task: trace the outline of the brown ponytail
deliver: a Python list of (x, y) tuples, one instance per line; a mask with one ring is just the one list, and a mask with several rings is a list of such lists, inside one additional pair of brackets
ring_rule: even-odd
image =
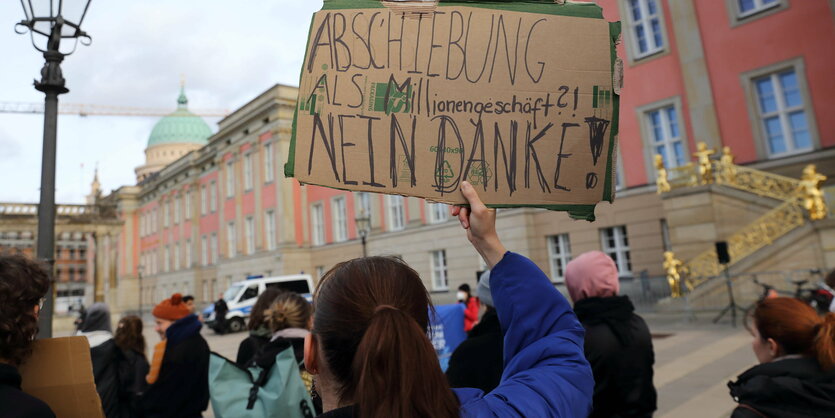
[(830, 312), (824, 316), (822, 322), (818, 325), (818, 329), (815, 341), (815, 349), (819, 363), (824, 370), (830, 370), (835, 364), (835, 313)]
[(336, 382), (341, 404), (354, 404), (359, 417), (366, 418), (391, 417), (459, 417), (459, 404), (439, 366), (435, 351), (426, 333), (429, 323), (430, 296), (416, 272), (403, 262), (394, 258), (382, 257), (368, 257), (339, 264), (326, 274), (320, 282), (315, 295), (314, 334), (320, 342), (325, 361)]
[(765, 299), (757, 305), (754, 314), (754, 323), (762, 339), (766, 340), (772, 338), (778, 343), (783, 355), (799, 354), (816, 359), (823, 370), (829, 370), (835, 366), (835, 314), (829, 312), (822, 319), (811, 306), (795, 298), (783, 297)]

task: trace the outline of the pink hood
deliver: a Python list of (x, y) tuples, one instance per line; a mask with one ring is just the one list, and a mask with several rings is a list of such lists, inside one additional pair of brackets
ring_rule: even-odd
[(619, 276), (614, 261), (607, 255), (600, 251), (590, 251), (582, 254), (568, 263), (566, 267), (565, 278), (567, 288), (573, 302), (592, 297), (607, 297), (616, 296), (619, 291)]

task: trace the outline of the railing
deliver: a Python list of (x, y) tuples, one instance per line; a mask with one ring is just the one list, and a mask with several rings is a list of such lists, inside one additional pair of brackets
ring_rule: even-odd
[[(28, 203), (10, 203), (0, 202), (0, 215), (27, 216), (35, 216), (38, 212), (38, 204)], [(56, 214), (60, 216), (70, 216), (93, 215), (99, 214), (99, 208), (95, 205), (84, 205), (62, 204), (56, 206)]]
[[(800, 189), (798, 180), (788, 177), (733, 164), (724, 164), (714, 160), (712, 164), (714, 184), (724, 185), (755, 194), (772, 198), (783, 201), (797, 197)], [(700, 184), (698, 169), (692, 162), (683, 166), (667, 169), (667, 180), (671, 190), (695, 186)]]
[[(728, 238), (728, 251), (732, 261), (741, 260), (773, 242), (790, 231), (805, 224), (804, 210), (799, 199), (793, 198), (771, 210), (750, 224), (742, 228)], [(700, 254), (686, 263), (688, 287), (694, 288), (707, 281), (712, 277), (720, 274), (723, 268), (718, 262), (715, 249), (710, 249)]]

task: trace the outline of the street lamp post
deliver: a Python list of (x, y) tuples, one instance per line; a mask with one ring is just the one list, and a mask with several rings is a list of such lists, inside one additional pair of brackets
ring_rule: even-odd
[[(14, 27), (18, 34), (29, 32), (34, 47), (44, 55), (45, 63), (41, 71), (41, 80), (34, 83), (35, 88), (45, 94), (43, 143), (40, 197), (38, 214), (37, 257), (49, 266), (50, 283), (54, 282), (53, 269), (54, 261), (55, 187), (56, 147), (58, 96), (70, 91), (66, 88), (60, 65), (66, 55), (73, 54), (79, 40), (84, 45), (90, 45), (91, 39), (80, 27), (86, 14), (91, 0), (78, 0), (65, 5), (64, 1), (28, 0), (20, 0), (26, 17)], [(50, 338), (52, 334), (52, 320), (54, 301), (52, 284), (50, 284), (39, 318), (39, 338)], [(60, 52), (61, 39), (75, 39), (72, 50), (68, 52)], [(35, 34), (45, 36), (47, 40), (44, 49), (35, 40)], [(77, 23), (66, 19), (65, 15), (72, 19), (77, 17)]]
[(363, 208), (355, 219), (355, 222), (358, 234), (361, 239), (362, 249), (362, 253), (363, 257), (367, 257), (367, 246), (366, 239), (369, 233), (371, 228), (370, 221), (370, 216), (366, 214)]

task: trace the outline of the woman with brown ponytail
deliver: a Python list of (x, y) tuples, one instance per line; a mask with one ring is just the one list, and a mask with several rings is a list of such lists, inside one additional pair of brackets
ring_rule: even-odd
[(543, 272), (528, 259), (505, 249), (495, 232), (495, 211), (487, 209), (469, 183), (463, 182), (461, 188), (470, 208), (453, 208), (470, 241), (491, 268), (490, 288), (504, 336), (504, 372), (499, 386), (487, 394), (477, 389), (450, 389), (428, 335), (430, 297), (418, 274), (401, 260), (388, 257), (368, 257), (341, 263), (324, 275), (314, 295), (315, 309), (312, 332), (305, 340), (305, 362), (307, 370), (316, 376), (315, 384), (322, 399), (326, 417), (386, 418), (391, 417), (451, 417), (468, 416), (585, 417), (590, 411), (594, 383), (590, 367), (583, 354), (583, 329), (565, 298), (557, 291)]
[(752, 319), (751, 330), (753, 337), (752, 348), (760, 364), (751, 368), (739, 376), (736, 382), (729, 382), (731, 396), (739, 405), (732, 414), (732, 418), (765, 417), (835, 417), (835, 314), (829, 313), (822, 317), (810, 306), (797, 299), (784, 297), (763, 300), (756, 306)]

